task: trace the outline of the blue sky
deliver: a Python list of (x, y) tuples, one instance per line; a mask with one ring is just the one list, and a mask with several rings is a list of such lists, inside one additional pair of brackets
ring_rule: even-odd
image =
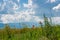
[[(37, 22), (37, 23), (41, 21), (42, 22), (44, 22), (43, 18), (43, 14), (44, 14), (48, 17), (51, 17), (53, 22), (53, 23), (60, 24), (60, 20), (59, 22), (60, 18), (60, 0), (0, 0), (0, 23), (5, 23), (3, 24), (10, 23), (15, 23), (28, 22)], [(52, 18), (51, 16), (52, 13)]]

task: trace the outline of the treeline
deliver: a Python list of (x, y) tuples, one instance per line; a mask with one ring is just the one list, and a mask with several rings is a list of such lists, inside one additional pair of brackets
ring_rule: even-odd
[[(51, 21), (49, 22), (47, 17), (44, 15), (44, 26), (42, 22), (39, 22), (40, 26), (39, 27), (35, 27), (33, 24), (32, 28), (25, 27), (21, 29), (17, 28), (10, 28), (10, 27), (7, 23), (3, 29), (0, 29), (0, 40), (60, 40), (60, 25), (52, 25), (52, 22)], [(51, 20), (51, 19), (50, 18), (50, 20)]]

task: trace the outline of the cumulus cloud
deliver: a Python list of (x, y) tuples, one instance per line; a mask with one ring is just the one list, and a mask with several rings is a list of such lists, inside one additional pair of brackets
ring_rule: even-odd
[[(7, 15), (3, 15), (2, 14), (1, 19), (3, 23), (8, 23), (14, 21), (15, 20), (13, 15), (8, 14)], [(11, 21), (11, 20), (12, 20), (13, 21)]]
[[(12, 0), (2, 0), (4, 1), (0, 3), (0, 11), (1, 11), (5, 10), (6, 7), (7, 11), (7, 12), (11, 12), (12, 9), (12, 12), (18, 10), (20, 7), (20, 5), (19, 5), (15, 2)], [(19, 2), (21, 0), (16, 0)]]
[(60, 4), (58, 4), (58, 5), (53, 7), (52, 9), (56, 11), (59, 11), (60, 9)]
[(41, 21), (42, 22), (44, 21), (37, 16), (33, 16), (29, 14), (31, 13), (27, 14), (29, 13), (25, 11), (23, 12), (18, 12), (18, 14), (13, 14), (15, 15), (9, 14), (1, 15), (1, 19), (0, 20), (2, 20), (3, 23), (15, 23), (18, 22), (16, 23), (21, 22), (31, 22), (32, 21), (37, 22)]
[(34, 5), (32, 0), (28, 0), (28, 4), (24, 3), (23, 4), (24, 7), (29, 8), (37, 8), (38, 6), (38, 5), (34, 3)]
[(24, 2), (23, 6), (29, 8), (31, 8), (33, 3), (32, 0), (28, 0), (28, 4), (25, 4)]
[(46, 3), (50, 3), (48, 2), (52, 3), (56, 2), (56, 0), (47, 0)]
[(10, 12), (14, 13), (14, 11), (16, 11), (20, 9), (20, 5), (19, 5), (15, 2), (11, 0), (6, 0), (4, 1), (6, 4), (7, 13), (12, 13)]
[(15, 10), (17, 10), (21, 7), (19, 6), (15, 3), (12, 9)]
[[(9, 1), (9, 4), (12, 4), (7, 6), (9, 6), (9, 10), (10, 8), (15, 11), (15, 10), (18, 10), (21, 7), (17, 4), (15, 2), (12, 1)], [(11, 5), (12, 5), (12, 6)], [(11, 7), (10, 7), (11, 6)]]
[[(11, 0), (4, 0), (4, 1), (6, 4), (8, 14), (2, 14), (0, 20), (4, 23), (14, 23), (18, 22), (16, 23), (21, 22), (29, 22), (33, 21), (37, 22), (42, 21), (43, 23), (43, 21), (40, 17), (36, 16), (34, 16), (35, 14), (35, 10), (33, 9), (37, 7), (37, 4), (33, 4), (33, 1), (32, 0), (28, 0), (28, 3), (27, 4), (23, 3), (23, 6), (27, 8), (27, 9), (19, 11), (16, 11), (20, 9), (20, 6)], [(16, 0), (19, 2), (21, 0)], [(10, 13), (13, 12), (15, 14)]]

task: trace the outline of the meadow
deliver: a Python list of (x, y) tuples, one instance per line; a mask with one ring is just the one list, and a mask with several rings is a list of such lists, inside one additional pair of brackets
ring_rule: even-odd
[(10, 28), (10, 27), (7, 23), (4, 28), (0, 29), (0, 40), (60, 40), (60, 25), (52, 25), (51, 22), (49, 22), (47, 17), (44, 16), (44, 24), (46, 25), (44, 25), (40, 22), (39, 24), (41, 25), (39, 27), (35, 27), (33, 24), (31, 28), (28, 27), (30, 26), (26, 27), (26, 26), (23, 28), (17, 28), (13, 27), (15, 28)]

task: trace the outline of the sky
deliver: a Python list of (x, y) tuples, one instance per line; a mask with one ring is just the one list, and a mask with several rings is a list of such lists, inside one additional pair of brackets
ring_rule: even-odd
[(37, 23), (41, 21), (42, 22), (44, 22), (43, 15), (44, 13), (48, 18), (51, 17), (52, 18), (52, 22), (56, 24), (60, 24), (60, 0), (0, 0), (0, 23), (6, 24), (7, 23), (15, 23), (28, 22), (36, 22)]

